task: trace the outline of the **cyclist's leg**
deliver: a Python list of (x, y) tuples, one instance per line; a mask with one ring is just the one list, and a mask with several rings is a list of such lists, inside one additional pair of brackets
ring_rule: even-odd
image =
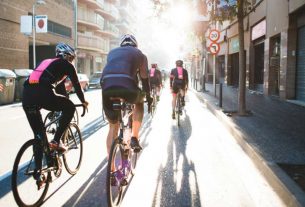
[(110, 99), (110, 98), (113, 94), (114, 98), (116, 95), (114, 94), (115, 92), (110, 89), (111, 90), (103, 90), (102, 95), (103, 104), (103, 108), (104, 112), (109, 124), (109, 129), (106, 141), (107, 151), (108, 158), (109, 156), (110, 151), (113, 140), (115, 138), (118, 136), (119, 127), (118, 116), (118, 112), (114, 111), (112, 107), (112, 102)]
[(179, 90), (179, 89), (174, 83), (172, 91), (173, 100), (172, 98), (172, 117), (174, 120), (175, 116), (175, 112), (176, 104), (177, 94)]
[[(44, 100), (43, 98), (42, 106), (44, 109), (52, 111), (62, 111), (62, 115), (59, 120), (59, 125), (54, 136), (54, 141), (56, 141), (58, 145), (60, 143), (60, 139), (63, 134), (71, 121), (74, 115), (76, 109), (72, 101), (67, 98), (66, 97), (61, 95), (56, 95), (53, 91), (47, 94), (46, 94)], [(64, 150), (64, 148), (63, 148), (59, 150)]]
[(182, 106), (185, 106), (185, 89), (183, 88), (180, 89), (181, 98), (181, 102)]

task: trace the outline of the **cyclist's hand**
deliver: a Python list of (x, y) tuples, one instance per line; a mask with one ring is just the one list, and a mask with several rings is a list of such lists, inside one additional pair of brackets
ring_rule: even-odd
[(88, 108), (89, 103), (86, 101), (82, 103), (87, 110)]

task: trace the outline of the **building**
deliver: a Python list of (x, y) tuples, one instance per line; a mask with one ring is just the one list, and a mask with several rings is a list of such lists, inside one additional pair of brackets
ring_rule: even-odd
[(14, 69), (17, 68), (33, 68), (33, 39), (32, 34), (25, 35), (20, 32), (20, 17), (23, 15), (32, 15), (33, 7), (35, 3), (35, 10), (36, 15), (48, 15), (47, 33), (36, 33), (36, 64), (45, 58), (54, 57), (55, 53), (55, 45), (59, 42), (66, 42), (73, 45), (74, 41), (74, 29), (73, 25), (74, 19), (73, 4), (72, 0), (44, 0), (44, 4), (37, 4), (35, 0), (29, 0), (25, 1), (17, 0), (1, 0), (0, 5), (0, 68)]
[[(277, 96), (282, 99), (291, 100), (296, 103), (305, 104), (305, 0), (257, 0), (253, 2), (252, 7), (244, 18), (245, 36), (246, 71), (247, 85), (248, 89), (263, 93), (263, 94)], [(230, 86), (238, 86), (239, 68), (239, 45), (237, 21), (236, 20), (228, 24), (218, 25), (217, 28), (221, 33), (220, 38), (218, 42), (221, 48), (216, 58), (216, 81), (225, 83)], [(207, 55), (206, 80), (210, 82), (213, 75), (212, 54)], [(206, 47), (211, 43), (207, 40)]]
[(104, 66), (106, 62), (106, 58), (109, 51), (111, 49), (110, 44), (112, 39), (117, 39), (119, 33), (119, 29), (115, 26), (115, 22), (119, 19), (119, 13), (118, 9), (114, 5), (115, 1), (109, 0), (78, 0), (77, 37), (77, 47), (78, 51), (77, 56), (77, 68), (78, 72), (87, 74), (89, 76), (96, 71), (101, 71)]

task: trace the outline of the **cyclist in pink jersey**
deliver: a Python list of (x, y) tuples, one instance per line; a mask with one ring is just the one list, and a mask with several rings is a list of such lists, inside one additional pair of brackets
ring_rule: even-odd
[(156, 88), (157, 96), (157, 101), (159, 101), (160, 94), (160, 90), (162, 86), (162, 76), (160, 70), (158, 68), (156, 63), (152, 63), (154, 64), (151, 64), (151, 69), (149, 71), (149, 75), (151, 90), (154, 86)]
[(188, 88), (188, 84), (189, 80), (188, 78), (188, 74), (187, 70), (183, 68), (183, 61), (181, 60), (177, 60), (176, 63), (176, 68), (172, 69), (170, 75), (170, 86), (172, 93), (173, 97), (172, 102), (172, 118), (175, 119), (175, 114), (176, 100), (176, 96), (180, 89), (180, 91), (182, 99), (182, 106), (186, 105), (185, 104), (185, 93)]

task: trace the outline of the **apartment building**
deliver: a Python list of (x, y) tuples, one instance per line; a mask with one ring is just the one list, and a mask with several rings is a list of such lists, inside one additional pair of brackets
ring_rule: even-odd
[(119, 35), (119, 29), (115, 26), (115, 22), (119, 19), (119, 13), (118, 9), (114, 6), (115, 1), (109, 0), (78, 0), (77, 36), (78, 41), (77, 47), (78, 51), (77, 56), (77, 68), (78, 72), (87, 74), (89, 76), (96, 71), (100, 71), (104, 66), (106, 62), (106, 58), (108, 53), (110, 49), (110, 43), (112, 39), (116, 39)]
[[(267, 95), (272, 95), (277, 96), (282, 99), (288, 99), (301, 104), (305, 103), (305, 0), (257, 0), (253, 2), (253, 7), (244, 18), (245, 38), (246, 69), (247, 87), (251, 90), (257, 91)], [(220, 50), (216, 58), (216, 72), (217, 82), (222, 82), (231, 86), (238, 86), (239, 70), (239, 50), (238, 27), (236, 20), (228, 24), (218, 25), (217, 29), (221, 31), (220, 39), (217, 41), (220, 45)], [(213, 74), (212, 54), (208, 54), (206, 58), (207, 62), (206, 75), (208, 81), (210, 81)], [(208, 47), (211, 41), (207, 40), (206, 45)]]
[(49, 0), (39, 1), (44, 3), (42, 4), (37, 4), (35, 0), (0, 0), (0, 7), (0, 68), (14, 69), (17, 68), (33, 68), (33, 57), (32, 53), (33, 43), (33, 39), (32, 34), (25, 35), (20, 32), (20, 17), (23, 15), (32, 15), (33, 5), (35, 4), (35, 15), (48, 15), (48, 24), (47, 33), (36, 33), (36, 63), (38, 63), (45, 58), (54, 57), (55, 53), (55, 45), (59, 42), (66, 42), (73, 45), (74, 43), (74, 29), (73, 25), (74, 19), (73, 4), (73, 0)]

